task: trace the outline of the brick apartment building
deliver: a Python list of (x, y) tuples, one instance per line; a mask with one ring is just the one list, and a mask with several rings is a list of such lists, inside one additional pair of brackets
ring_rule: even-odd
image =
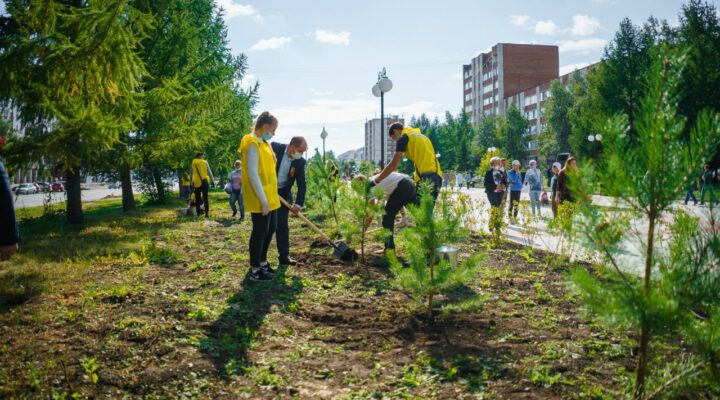
[(530, 126), (527, 134), (531, 136), (528, 141), (529, 154), (531, 158), (537, 157), (537, 134), (545, 130), (545, 122), (543, 117), (544, 103), (550, 96), (550, 85), (553, 80), (560, 79), (563, 84), (567, 84), (571, 75), (576, 72), (585, 75), (591, 66), (560, 76), (559, 71), (559, 55), (558, 46), (498, 43), (486, 53), (482, 53), (472, 59), (470, 64), (463, 65), (463, 111), (471, 115), (472, 124), (478, 124), (484, 115), (505, 115), (511, 104), (515, 104), (529, 121)]
[(396, 115), (385, 116), (384, 138), (381, 138), (381, 121), (378, 117), (365, 122), (365, 142), (363, 160), (369, 160), (377, 164), (381, 162), (381, 140), (385, 139), (385, 163), (387, 164), (392, 158), (395, 152), (395, 143), (389, 138), (388, 134), (389, 126), (396, 122), (405, 123), (403, 118)]

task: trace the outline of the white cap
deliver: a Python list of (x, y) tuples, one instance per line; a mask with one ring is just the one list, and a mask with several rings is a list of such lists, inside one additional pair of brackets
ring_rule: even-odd
[(520, 165), (520, 162), (517, 160), (513, 160), (512, 163), (512, 165)]
[(562, 167), (560, 163), (558, 162), (554, 162), (552, 165), (552, 166), (557, 168), (558, 170), (562, 169)]
[(535, 166), (537, 164), (536, 160), (530, 160), (529, 165), (531, 166)]

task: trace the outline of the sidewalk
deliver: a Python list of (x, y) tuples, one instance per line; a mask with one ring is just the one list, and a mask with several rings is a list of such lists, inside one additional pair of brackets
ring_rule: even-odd
[[(506, 224), (506, 236), (508, 240), (528, 246), (558, 254), (562, 253), (569, 254), (572, 259), (580, 259), (591, 262), (597, 262), (601, 260), (600, 256), (595, 250), (576, 243), (564, 243), (562, 237), (555, 235), (548, 230), (547, 223), (553, 217), (550, 205), (541, 207), (541, 216), (528, 224), (512, 223), (507, 217), (507, 204), (504, 209)], [(634, 235), (630, 235), (621, 245), (621, 253), (617, 261), (626, 272), (637, 274), (642, 274), (643, 269), (644, 245), (642, 240), (646, 235), (648, 224), (645, 219), (639, 218), (631, 221), (631, 230)], [(475, 222), (474, 230), (487, 232), (488, 219), (490, 206), (483, 188), (471, 189), (464, 189), (460, 192), (470, 196), (474, 210), (472, 218)], [(679, 201), (671, 207), (675, 210), (681, 209), (693, 216), (699, 217), (702, 225), (709, 226), (709, 208), (690, 205), (685, 205)], [(669, 227), (672, 223), (672, 215), (664, 215), (656, 233), (656, 242), (662, 251), (663, 241), (669, 233)], [(602, 207), (612, 207), (627, 208), (615, 198), (604, 196), (592, 196), (592, 204)], [(525, 190), (521, 195), (521, 202), (529, 201), (529, 194)]]

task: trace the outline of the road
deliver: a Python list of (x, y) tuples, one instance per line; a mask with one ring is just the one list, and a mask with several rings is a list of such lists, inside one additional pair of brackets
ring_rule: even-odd
[[(83, 185), (89, 189), (87, 190), (82, 190), (81, 194), (83, 202), (90, 202), (112, 196), (113, 197), (122, 195), (121, 189), (109, 189), (104, 185)], [(20, 195), (14, 196), (16, 209), (32, 207), (42, 206), (47, 193), (39, 193), (37, 194)], [(52, 192), (52, 203), (61, 203), (65, 201), (65, 192)], [(140, 193), (136, 188), (134, 193)]]

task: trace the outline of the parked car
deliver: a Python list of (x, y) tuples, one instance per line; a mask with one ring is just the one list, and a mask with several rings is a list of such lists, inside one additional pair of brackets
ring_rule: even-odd
[(36, 185), (39, 186), (39, 192), (50, 192), (51, 190), (51, 184), (48, 182), (35, 182)]
[(15, 193), (18, 194), (33, 194), (38, 192), (38, 189), (35, 184), (31, 183), (25, 183), (20, 185), (15, 188)]
[(65, 189), (63, 183), (59, 182), (54, 182), (51, 186), (52, 191), (55, 192), (61, 192), (65, 191)]

